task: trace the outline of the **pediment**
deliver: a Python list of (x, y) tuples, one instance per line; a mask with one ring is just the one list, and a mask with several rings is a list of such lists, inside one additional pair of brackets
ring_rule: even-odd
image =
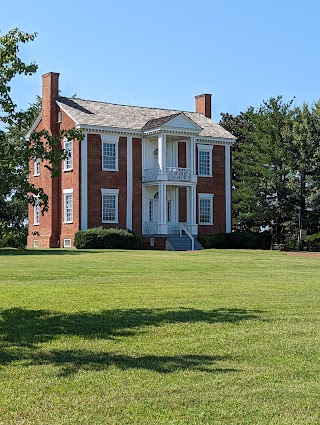
[(182, 112), (180, 113), (174, 114), (167, 116), (162, 117), (148, 121), (143, 128), (144, 132), (159, 130), (180, 130), (193, 132), (197, 133), (201, 132), (202, 128), (189, 118)]

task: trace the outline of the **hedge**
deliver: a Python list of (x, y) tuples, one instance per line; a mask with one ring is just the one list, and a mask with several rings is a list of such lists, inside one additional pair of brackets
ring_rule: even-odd
[(93, 228), (87, 230), (83, 230), (76, 233), (74, 241), (74, 246), (78, 249), (139, 249), (142, 247), (142, 243), (141, 239), (132, 232), (128, 230), (119, 228), (108, 228), (99, 227)]
[(257, 232), (247, 232), (245, 233), (239, 232), (223, 234), (225, 233), (216, 234), (208, 236), (199, 236), (198, 238), (201, 243), (205, 249), (215, 248), (220, 249), (261, 249), (265, 250), (270, 249), (271, 245), (271, 234), (268, 232), (259, 233)]

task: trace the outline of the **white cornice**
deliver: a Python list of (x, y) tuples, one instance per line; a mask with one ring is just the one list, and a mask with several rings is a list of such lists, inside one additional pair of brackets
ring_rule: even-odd
[(233, 145), (236, 141), (237, 139), (218, 138), (210, 137), (203, 137), (199, 136), (201, 137), (196, 137), (196, 143), (209, 143), (217, 145)]
[(143, 134), (146, 136), (148, 136), (163, 133), (169, 135), (185, 135), (191, 137), (192, 137), (199, 134), (199, 130), (184, 129), (170, 128), (166, 127), (168, 128), (159, 127), (159, 128), (144, 131)]
[(76, 127), (86, 132), (115, 134), (124, 136), (128, 135), (139, 138), (146, 137), (162, 133), (168, 135), (181, 135), (189, 137), (195, 137), (196, 143), (209, 143), (219, 145), (233, 145), (236, 141), (236, 139), (219, 138), (209, 137), (205, 137), (197, 136), (199, 131), (193, 130), (173, 129), (169, 128), (165, 129), (160, 127), (159, 128), (145, 131), (122, 128), (106, 127), (102, 126), (88, 125), (77, 124)]
[(98, 126), (77, 124), (75, 127), (87, 132), (100, 133), (108, 133), (120, 135), (126, 135), (135, 136), (141, 138), (143, 135), (142, 131), (129, 129), (124, 129), (109, 127)]

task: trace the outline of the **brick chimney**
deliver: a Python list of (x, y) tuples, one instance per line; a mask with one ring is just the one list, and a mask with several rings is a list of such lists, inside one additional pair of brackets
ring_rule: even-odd
[(59, 73), (50, 72), (42, 75), (42, 120), (44, 128), (51, 132), (51, 134), (57, 134), (57, 120), (58, 108), (56, 104), (56, 100), (59, 94)]
[(211, 118), (211, 94), (203, 94), (195, 96), (195, 100), (196, 112), (200, 113), (204, 115), (209, 118)]

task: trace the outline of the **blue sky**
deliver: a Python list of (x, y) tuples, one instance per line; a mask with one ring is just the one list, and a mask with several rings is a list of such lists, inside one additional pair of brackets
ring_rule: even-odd
[(264, 99), (279, 95), (288, 100), (295, 96), (297, 105), (305, 101), (310, 103), (320, 98), (320, 28), (319, 24), (320, 2), (315, 0), (298, 1), (294, 0), (263, 1), (243, 0), (218, 1), (214, 0), (162, 0), (157, 2), (150, 0), (94, 0), (83, 2), (69, 0), (48, 2), (33, 0), (10, 0), (1, 5), (0, 24), (1, 35), (15, 27), (27, 32), (38, 32), (36, 40), (21, 48), (23, 60), (36, 62), (40, 68), (35, 76), (17, 78), (14, 83), (13, 92), (16, 102), (23, 108), (41, 93), (41, 75), (49, 71), (60, 72), (60, 86), (63, 96), (70, 96), (76, 93), (80, 98), (133, 105), (170, 108), (193, 111), (195, 94), (213, 93), (213, 118), (218, 122), (221, 111), (236, 114), (250, 106), (259, 106)]

